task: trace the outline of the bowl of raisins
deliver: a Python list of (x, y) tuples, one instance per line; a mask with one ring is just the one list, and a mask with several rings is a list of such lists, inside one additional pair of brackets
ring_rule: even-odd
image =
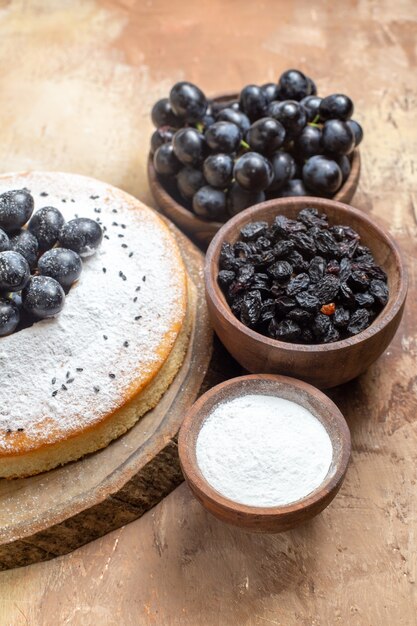
[(235, 359), (249, 372), (283, 374), (299, 378), (320, 388), (328, 388), (347, 382), (365, 371), (386, 349), (393, 338), (402, 317), (407, 291), (407, 272), (395, 240), (369, 216), (351, 206), (329, 199), (310, 197), (272, 199), (245, 210), (224, 224), (213, 239), (207, 251), (205, 267), (206, 298), (213, 327), (222, 342)]
[(309, 195), (327, 197), (344, 202), (350, 202), (356, 190), (360, 173), (359, 145), (363, 137), (362, 126), (353, 118), (354, 104), (348, 95), (336, 93), (321, 97), (313, 80), (297, 70), (286, 70), (276, 82), (260, 86), (246, 84), (239, 93), (226, 94), (209, 100), (197, 85), (183, 81), (173, 86), (168, 97), (157, 100), (152, 109), (152, 120), (156, 129), (151, 138), (148, 165), (148, 177), (151, 191), (162, 212), (199, 243), (206, 246), (223, 223), (244, 209), (268, 199)]

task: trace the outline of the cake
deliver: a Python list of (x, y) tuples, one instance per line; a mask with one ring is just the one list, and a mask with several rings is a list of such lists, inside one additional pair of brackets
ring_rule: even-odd
[(0, 193), (14, 189), (27, 188), (35, 200), (35, 210), (45, 206), (55, 206), (67, 221), (79, 215), (97, 220), (105, 231), (102, 243), (96, 254), (83, 260), (83, 272), (67, 295), (65, 305), (59, 316), (39, 321), (13, 334), (0, 338), (0, 477), (23, 477), (46, 471), (104, 447), (132, 427), (143, 414), (155, 406), (174, 378), (184, 358), (191, 326), (189, 300), (192, 295), (187, 275), (176, 240), (161, 218), (139, 201), (120, 190), (90, 178), (71, 174), (35, 172), (0, 176)]

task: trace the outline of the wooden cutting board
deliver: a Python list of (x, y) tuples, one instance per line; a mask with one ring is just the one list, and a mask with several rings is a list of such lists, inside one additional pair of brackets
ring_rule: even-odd
[(158, 405), (144, 416), (130, 431), (104, 449), (60, 468), (30, 478), (14, 480), (0, 480), (0, 570), (26, 565), (64, 554), (106, 533), (138, 518), (166, 496), (183, 480), (178, 461), (176, 436), (184, 414), (198, 395), (208, 368), (212, 351), (212, 333), (206, 308), (202, 273), (203, 255), (176, 227), (169, 225), (179, 243), (189, 275), (195, 287), (197, 296), (194, 305), (194, 324), (186, 358), (178, 374)]

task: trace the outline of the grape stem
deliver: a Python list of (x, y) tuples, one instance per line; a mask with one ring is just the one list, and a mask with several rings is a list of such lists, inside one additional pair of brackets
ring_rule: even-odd
[(241, 139), (241, 144), (240, 144), (243, 148), (248, 149), (250, 148), (249, 144), (246, 141), (242, 140)]
[(199, 132), (203, 132), (204, 128), (204, 124), (202, 122), (198, 122), (197, 124), (196, 122), (196, 128)]

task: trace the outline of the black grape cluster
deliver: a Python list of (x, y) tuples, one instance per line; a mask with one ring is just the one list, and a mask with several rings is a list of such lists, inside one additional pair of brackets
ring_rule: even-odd
[(152, 109), (152, 120), (156, 128), (151, 139), (151, 150), (155, 170), (174, 198), (179, 194), (182, 204), (201, 218), (209, 220), (224, 221), (246, 208), (270, 198), (307, 195), (331, 197), (338, 191), (349, 175), (351, 167), (350, 155), (363, 139), (362, 127), (351, 118), (354, 108), (352, 100), (344, 94), (333, 94), (323, 98), (318, 95), (314, 81), (297, 70), (288, 70), (281, 75), (277, 84), (247, 85), (240, 92), (238, 100), (225, 102), (208, 100), (198, 87), (188, 82), (179, 82), (172, 87), (169, 96), (156, 102)]

